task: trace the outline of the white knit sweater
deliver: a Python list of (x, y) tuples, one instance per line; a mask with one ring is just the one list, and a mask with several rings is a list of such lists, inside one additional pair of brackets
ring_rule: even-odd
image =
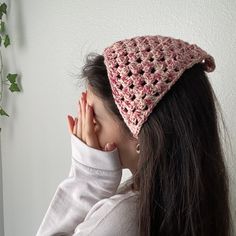
[(137, 230), (138, 226), (137, 217), (137, 207), (138, 192), (131, 190), (130, 186), (124, 183), (120, 185), (122, 170), (117, 148), (109, 152), (96, 149), (87, 145), (78, 138), (71, 134), (72, 156), (71, 169), (68, 177), (59, 184), (38, 230), (36, 236), (85, 236), (89, 235), (94, 236), (137, 236)]

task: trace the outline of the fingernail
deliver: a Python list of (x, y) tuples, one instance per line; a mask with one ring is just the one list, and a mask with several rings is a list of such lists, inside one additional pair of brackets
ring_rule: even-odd
[(84, 98), (84, 93), (82, 92), (81, 100), (85, 99)]
[(108, 146), (108, 144), (105, 145), (105, 150), (107, 150)]

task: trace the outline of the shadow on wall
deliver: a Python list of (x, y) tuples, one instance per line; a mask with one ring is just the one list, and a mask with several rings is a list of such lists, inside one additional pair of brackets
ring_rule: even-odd
[[(23, 49), (28, 43), (26, 42), (25, 35), (25, 25), (23, 21), (23, 17), (22, 12), (23, 12), (22, 8), (22, 4), (21, 1), (15, 0), (13, 0), (8, 2), (9, 14), (11, 10), (11, 5), (14, 5), (14, 10), (13, 8), (14, 14), (14, 23), (16, 27), (14, 28), (15, 34), (16, 32), (15, 37), (17, 38), (15, 46), (16, 46), (20, 49)], [(15, 58), (14, 56), (13, 59)], [(15, 64), (15, 61), (14, 62)]]
[(3, 208), (3, 188), (2, 173), (2, 156), (1, 149), (2, 151), (1, 146), (1, 131), (0, 133), (0, 235), (4, 235), (4, 223)]

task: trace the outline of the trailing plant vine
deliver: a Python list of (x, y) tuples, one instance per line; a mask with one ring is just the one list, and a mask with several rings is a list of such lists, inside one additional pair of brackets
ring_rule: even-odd
[[(9, 46), (10, 44), (10, 39), (8, 33), (7, 35), (6, 25), (3, 19), (4, 14), (7, 15), (7, 7), (6, 3), (0, 3), (0, 64), (1, 62), (0, 69), (0, 115), (3, 116), (8, 116), (9, 118), (9, 114), (3, 109), (2, 104), (3, 95), (4, 89), (4, 85), (6, 85), (10, 87), (8, 88), (11, 92), (15, 92), (20, 91), (20, 90), (16, 81), (17, 77), (17, 74), (8, 73), (6, 76), (7, 77), (4, 77), (3, 70), (3, 64), (2, 53), (1, 49), (3, 44), (5, 47), (5, 48)], [(1, 132), (1, 127), (0, 130)]]

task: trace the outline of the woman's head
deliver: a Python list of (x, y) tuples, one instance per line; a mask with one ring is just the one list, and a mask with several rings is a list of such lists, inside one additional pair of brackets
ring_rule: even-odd
[[(133, 155), (129, 162), (133, 161), (135, 168), (132, 176), (135, 188), (139, 189), (138, 217), (139, 221), (139, 235), (229, 235), (230, 229), (230, 217), (228, 185), (228, 176), (224, 161), (224, 155), (220, 138), (217, 110), (220, 106), (209, 82), (203, 63), (197, 63), (185, 70), (179, 79), (154, 108), (148, 118), (143, 124), (138, 135), (138, 139), (133, 138), (132, 134), (120, 113), (114, 100), (103, 55), (94, 54), (88, 54), (86, 63), (83, 68), (81, 76), (85, 79), (91, 92), (99, 98), (105, 109), (114, 119), (114, 127), (106, 128), (107, 137), (115, 137), (119, 140), (125, 140), (123, 144), (127, 144), (122, 155), (123, 160), (129, 159), (128, 152), (130, 146)], [(138, 141), (140, 145), (140, 154), (136, 156), (134, 151)], [(101, 130), (100, 140), (105, 143), (106, 141)]]
[(122, 40), (114, 43), (105, 49), (103, 55), (92, 60), (88, 59), (82, 75), (88, 79), (88, 102), (94, 104), (95, 114), (97, 117), (96, 127), (101, 147), (106, 141), (115, 142), (119, 151), (122, 164), (124, 168), (129, 168), (133, 174), (137, 167), (129, 164), (135, 162), (137, 166), (137, 156), (136, 147), (138, 143), (138, 135), (142, 126), (156, 105), (177, 81), (186, 68), (190, 67), (195, 63), (202, 63), (204, 70), (209, 72), (214, 70), (215, 66), (214, 58), (196, 45), (192, 45), (182, 40), (158, 35), (154, 36), (137, 36), (130, 39)]

